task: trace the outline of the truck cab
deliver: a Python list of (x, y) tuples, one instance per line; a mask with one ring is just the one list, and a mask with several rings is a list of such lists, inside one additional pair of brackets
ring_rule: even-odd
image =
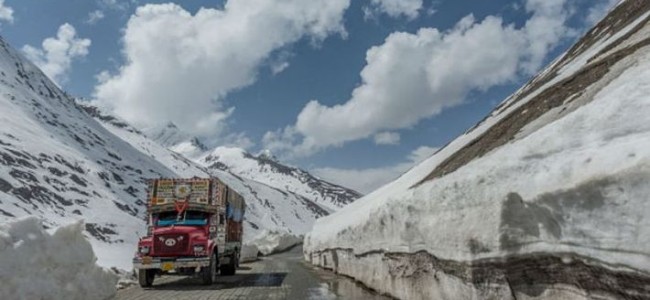
[(216, 178), (206, 179), (192, 178), (194, 179), (155, 179), (149, 181), (147, 219), (147, 236), (140, 238), (133, 262), (138, 274), (138, 279), (141, 286), (150, 287), (156, 277), (164, 274), (173, 275), (199, 276), (204, 284), (212, 284), (216, 279), (217, 273), (224, 276), (234, 275), (239, 262), (242, 232), (242, 224), (245, 207), (244, 199)]

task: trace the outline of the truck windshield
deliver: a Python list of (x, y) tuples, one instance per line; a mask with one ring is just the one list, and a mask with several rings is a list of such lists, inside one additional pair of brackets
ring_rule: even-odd
[(202, 226), (207, 224), (208, 220), (208, 214), (204, 212), (196, 211), (186, 211), (179, 216), (177, 212), (167, 212), (159, 213), (158, 216), (157, 226), (185, 225), (188, 226)]

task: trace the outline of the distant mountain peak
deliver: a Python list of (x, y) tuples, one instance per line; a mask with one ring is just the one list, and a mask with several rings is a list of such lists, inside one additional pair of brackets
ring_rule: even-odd
[(282, 190), (286, 190), (314, 200), (317, 204), (327, 207), (330, 211), (335, 211), (359, 198), (361, 194), (355, 191), (320, 179), (301, 169), (286, 165), (278, 161), (271, 151), (263, 150), (257, 155), (252, 155), (243, 149), (235, 147), (219, 146), (209, 153), (198, 159), (198, 162), (209, 169), (228, 171), (241, 177), (254, 180)]
[(267, 160), (273, 161), (277, 162), (278, 160), (276, 156), (274, 155), (270, 149), (265, 149), (258, 153), (257, 158)]

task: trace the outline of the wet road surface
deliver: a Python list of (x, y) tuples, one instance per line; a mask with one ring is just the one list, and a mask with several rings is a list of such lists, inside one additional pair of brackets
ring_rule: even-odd
[(144, 289), (138, 286), (118, 291), (117, 299), (234, 299), (312, 299), (316, 300), (325, 299), (387, 299), (363, 288), (352, 280), (314, 267), (303, 261), (301, 247), (295, 247), (291, 251), (262, 258), (258, 261), (241, 265), (235, 276), (219, 276), (216, 283), (210, 286), (201, 285), (200, 279), (180, 276), (170, 276), (156, 277), (153, 288)]

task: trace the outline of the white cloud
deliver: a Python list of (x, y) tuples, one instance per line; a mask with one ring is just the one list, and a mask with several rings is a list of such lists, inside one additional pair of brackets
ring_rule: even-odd
[(379, 133), (374, 136), (374, 140), (375, 144), (380, 145), (394, 145), (399, 144), (400, 140), (400, 134), (395, 132), (382, 132), (380, 133)]
[(593, 26), (597, 23), (607, 14), (609, 10), (613, 8), (621, 0), (602, 0), (589, 9), (586, 17), (585, 21), (589, 27)]
[(559, 41), (568, 36), (570, 31), (565, 25), (569, 15), (565, 0), (527, 0), (525, 9), (533, 15), (521, 28), (505, 23), (500, 17), (490, 16), (479, 22), (471, 15), (460, 20), (455, 27), (445, 32), (430, 28), (422, 28), (416, 33), (395, 32), (388, 36), (382, 45), (370, 48), (366, 55), (367, 64), (361, 72), (362, 84), (353, 90), (351, 97), (346, 103), (328, 107), (315, 100), (310, 101), (299, 114), (295, 125), (268, 134), (265, 138), (266, 147), (278, 153), (282, 150), (292, 151), (292, 155), (307, 155), (331, 146), (340, 146), (347, 142), (370, 137), (378, 132), (410, 127), (422, 120), (438, 114), (445, 108), (461, 104), (471, 91), (484, 91), (494, 86), (511, 82), (523, 75), (527, 76), (538, 70), (548, 53)]
[(282, 72), (287, 68), (290, 66), (289, 59), (294, 55), (290, 51), (284, 50), (280, 51), (276, 54), (270, 59), (269, 60), (269, 67), (273, 75), (276, 75)]
[(247, 150), (251, 149), (256, 144), (244, 133), (235, 133), (227, 135), (223, 139), (223, 143), (221, 143), (222, 146), (231, 147), (236, 147), (241, 148)]
[(390, 166), (377, 168), (361, 169), (318, 168), (311, 171), (322, 178), (331, 182), (345, 186), (366, 194), (376, 189), (393, 180), (414, 166), (431, 156), (438, 148), (423, 146), (413, 151), (404, 162)]
[(102, 7), (111, 9), (115, 10), (119, 10), (123, 11), (129, 8), (130, 3), (136, 4), (138, 2), (136, 1), (130, 0), (132, 1), (124, 0), (99, 0), (99, 3)]
[(418, 16), (419, 12), (422, 8), (423, 4), (423, 0), (371, 0), (370, 7), (363, 7), (364, 16), (366, 19), (371, 18), (377, 13), (384, 13), (391, 17), (396, 18), (403, 16), (409, 19), (414, 19)]
[(117, 115), (138, 126), (150, 126), (160, 122), (172, 121), (185, 131), (195, 135), (210, 135), (222, 128), (230, 108), (224, 108), (221, 101), (226, 94), (254, 83), (260, 66), (268, 66), (269, 57), (286, 46), (305, 38), (318, 42), (333, 34), (345, 32), (342, 22), (344, 12), (349, 5), (349, 0), (322, 0), (314, 1), (288, 0), (279, 2), (272, 0), (229, 0), (223, 9), (200, 8), (194, 16), (176, 4), (147, 5), (139, 7), (128, 22), (124, 32), (123, 42), (126, 65), (122, 66), (117, 73), (97, 85), (94, 94), (98, 104), (113, 110)]
[(281, 61), (283, 62), (278, 62), (271, 64), (271, 70), (273, 75), (276, 75), (280, 73), (290, 66), (290, 64), (286, 61)]
[(14, 20), (13, 15), (13, 10), (11, 7), (5, 6), (5, 0), (0, 0), (0, 20), (2, 21), (6, 21), (12, 24)]
[(100, 10), (96, 10), (89, 13), (86, 20), (84, 21), (88, 24), (95, 24), (100, 20), (101, 20), (105, 17), (104, 13)]
[(56, 37), (46, 38), (42, 43), (42, 48), (36, 48), (26, 44), (22, 49), (28, 59), (38, 66), (48, 77), (59, 85), (66, 82), (69, 70), (74, 59), (82, 58), (86, 56), (91, 43), (91, 39), (84, 39), (76, 37), (76, 30), (72, 25), (65, 23), (59, 27)]
[(104, 83), (108, 81), (111, 77), (110, 73), (108, 71), (104, 70), (105, 71), (102, 71), (96, 75), (95, 74), (95, 78), (99, 84)]

